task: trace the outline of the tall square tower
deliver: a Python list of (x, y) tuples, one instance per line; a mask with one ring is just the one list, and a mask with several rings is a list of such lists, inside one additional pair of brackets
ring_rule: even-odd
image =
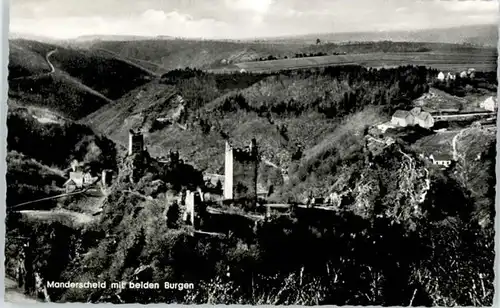
[(257, 199), (257, 193), (258, 160), (258, 152), (256, 140), (253, 138), (251, 144), (245, 148), (235, 148), (228, 142), (226, 142), (225, 153), (225, 169), (224, 192), (224, 199), (229, 200), (248, 199)]

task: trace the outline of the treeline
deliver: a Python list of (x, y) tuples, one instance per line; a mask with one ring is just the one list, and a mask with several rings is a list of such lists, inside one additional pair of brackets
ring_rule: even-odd
[[(325, 52), (317, 52), (315, 53), (297, 53), (293, 56), (290, 57), (285, 55), (286, 56), (278, 56), (270, 55), (267, 57), (261, 57), (253, 61), (269, 61), (282, 59), (297, 58), (317, 57), (322, 56), (326, 56), (329, 54)], [(334, 52), (333, 55), (339, 55), (343, 53)]]
[(441, 81), (436, 79), (433, 83), (433, 86), (450, 94), (456, 96), (463, 97), (469, 94), (483, 94), (484, 91), (491, 92), (496, 92), (498, 82), (496, 72), (475, 72), (473, 78), (469, 77), (462, 78), (457, 75), (455, 79), (449, 79)]

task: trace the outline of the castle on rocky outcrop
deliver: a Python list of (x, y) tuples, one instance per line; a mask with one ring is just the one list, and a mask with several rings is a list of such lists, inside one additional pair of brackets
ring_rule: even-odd
[(224, 187), (224, 199), (229, 200), (247, 199), (248, 200), (256, 200), (257, 196), (258, 155), (258, 151), (256, 139), (254, 138), (249, 146), (243, 149), (239, 148), (235, 148), (226, 140), (225, 153), (225, 164)]

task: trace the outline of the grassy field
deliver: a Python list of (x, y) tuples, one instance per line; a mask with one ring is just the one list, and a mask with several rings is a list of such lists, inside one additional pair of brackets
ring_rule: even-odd
[(269, 61), (249, 62), (238, 63), (226, 69), (244, 69), (249, 72), (270, 71), (286, 69), (293, 69), (337, 65), (348, 65), (355, 64), (370, 67), (390, 67), (402, 65), (411, 65), (426, 66), (442, 70), (457, 72), (468, 69), (472, 67), (479, 71), (495, 71), (497, 64), (497, 54), (485, 50), (480, 53), (438, 53), (430, 52), (408, 53), (376, 53), (364, 54), (336, 55), (315, 57), (273, 60)]

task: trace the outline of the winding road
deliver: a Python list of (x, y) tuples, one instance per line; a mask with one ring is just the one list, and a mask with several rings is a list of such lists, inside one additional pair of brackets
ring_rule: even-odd
[(17, 287), (17, 283), (13, 280), (5, 276), (4, 280), (5, 286), (5, 290), (4, 301), (6, 302), (18, 304), (22, 304), (26, 303), (30, 304), (35, 303), (41, 303), (42, 301), (28, 296), (24, 294), (22, 290)]
[(48, 73), (51, 74), (55, 72), (55, 68), (53, 64), (51, 63), (49, 57), (50, 59), (50, 56), (56, 52), (57, 52), (57, 48), (47, 53), (46, 58), (46, 60), (47, 62), (50, 67), (51, 71)]

